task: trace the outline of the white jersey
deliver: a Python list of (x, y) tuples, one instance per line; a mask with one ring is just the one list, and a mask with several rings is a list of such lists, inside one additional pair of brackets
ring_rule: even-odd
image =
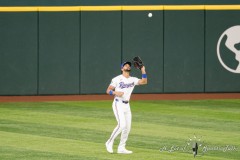
[(114, 87), (115, 87), (115, 91), (125, 92), (124, 93), (122, 97), (117, 97), (120, 99), (124, 101), (129, 101), (131, 96), (131, 94), (136, 84), (137, 86), (138, 84), (138, 83), (140, 79), (139, 79), (135, 77), (131, 77), (127, 78), (122, 75), (120, 75), (112, 79), (111, 83), (110, 85)]

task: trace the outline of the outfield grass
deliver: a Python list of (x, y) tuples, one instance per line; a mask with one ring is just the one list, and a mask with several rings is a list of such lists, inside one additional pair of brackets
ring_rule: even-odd
[[(172, 146), (177, 146), (181, 147), (186, 145), (190, 138), (194, 138), (194, 134), (197, 138), (201, 138), (200, 142), (206, 147), (222, 147), (227, 145), (237, 147), (237, 151), (235, 150), (225, 152), (221, 150), (210, 151), (203, 153), (200, 146), (200, 156), (196, 157), (197, 159), (212, 160), (220, 160), (239, 159), (240, 155), (240, 100), (197, 100), (193, 101), (135, 101), (131, 102), (131, 106), (133, 117), (132, 128), (127, 145), (128, 150), (133, 150), (134, 154), (128, 155), (110, 154), (105, 151), (105, 142), (109, 137), (116, 124), (115, 118), (113, 114), (110, 101), (80, 102), (58, 102), (24, 103), (0, 103), (0, 160), (21, 160), (25, 159), (32, 160), (94, 160), (102, 159), (123, 160), (151, 160), (155, 159), (178, 160), (194, 159), (189, 147), (183, 151), (179, 149), (173, 152), (169, 152)], [(114, 152), (119, 142), (119, 137), (114, 144)], [(165, 151), (159, 151), (165, 147)]]

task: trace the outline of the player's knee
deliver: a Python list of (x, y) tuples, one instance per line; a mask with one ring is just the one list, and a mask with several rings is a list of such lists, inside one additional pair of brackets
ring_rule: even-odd
[(130, 132), (131, 128), (128, 127), (127, 130), (128, 134)]
[(126, 124), (120, 124), (120, 129), (123, 130), (127, 130), (127, 128)]

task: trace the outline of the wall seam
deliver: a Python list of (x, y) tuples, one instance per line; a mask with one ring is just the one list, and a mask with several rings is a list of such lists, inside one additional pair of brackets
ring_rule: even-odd
[(81, 50), (82, 52), (81, 47), (81, 28), (82, 30), (81, 23), (81, 16), (82, 14), (80, 10), (79, 12), (79, 94), (81, 94)]
[(164, 64), (164, 59), (165, 55), (164, 57), (165, 53), (165, 45), (164, 47), (165, 43), (164, 44), (165, 40), (165, 12), (163, 9), (163, 22), (162, 20), (163, 24), (163, 50), (162, 48), (163, 56), (162, 62), (163, 64), (163, 69), (162, 70), (163, 74), (162, 72), (163, 79), (162, 83), (163, 82), (162, 86), (163, 88), (163, 93), (165, 93), (164, 86), (165, 85), (164, 82), (165, 75), (164, 70), (164, 66), (165, 62)]
[(120, 65), (123, 61), (123, 10), (121, 10), (121, 60)]
[(39, 41), (40, 37), (39, 35), (40, 29), (39, 25), (40, 25), (39, 21), (40, 17), (39, 19), (40, 12), (38, 10), (37, 12), (37, 95), (39, 95), (39, 80), (40, 76), (39, 73), (40, 75), (39, 69), (40, 71), (40, 59), (39, 61), (40, 55), (40, 49), (39, 45), (40, 39)]
[(206, 90), (206, 10), (204, 10), (204, 45), (203, 43), (204, 47), (204, 56), (203, 60), (204, 64), (204, 72), (203, 79), (204, 77), (203, 81), (204, 85), (203, 83), (204, 87), (203, 85), (203, 91), (205, 94)]

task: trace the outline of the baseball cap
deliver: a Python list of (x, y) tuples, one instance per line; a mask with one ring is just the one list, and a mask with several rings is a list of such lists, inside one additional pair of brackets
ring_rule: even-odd
[(129, 64), (131, 67), (131, 62), (127, 61), (128, 62), (123, 62), (121, 65), (121, 69), (125, 66), (123, 65)]

